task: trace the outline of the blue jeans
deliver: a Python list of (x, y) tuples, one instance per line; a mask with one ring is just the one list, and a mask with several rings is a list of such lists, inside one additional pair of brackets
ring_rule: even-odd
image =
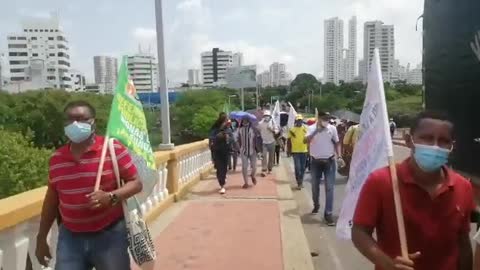
[(336, 175), (336, 162), (334, 158), (327, 161), (312, 158), (311, 161), (312, 188), (312, 196), (313, 200), (314, 208), (318, 208), (320, 204), (319, 205), (320, 189), (320, 181), (323, 174), (325, 181), (325, 186), (326, 198), (325, 209), (324, 216), (331, 216), (333, 212), (334, 188), (335, 181)]
[(130, 270), (130, 260), (128, 250), (128, 243), (126, 226), (124, 219), (101, 231), (93, 233), (73, 233), (60, 224), (57, 248), (57, 256), (55, 270), (91, 270), (94, 268), (97, 270)]
[(307, 153), (292, 153), (293, 159), (294, 161), (295, 177), (298, 185), (302, 185), (306, 168)]

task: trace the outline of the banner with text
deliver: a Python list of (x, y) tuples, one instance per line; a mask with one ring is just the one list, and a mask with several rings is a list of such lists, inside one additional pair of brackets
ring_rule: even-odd
[(129, 79), (127, 64), (127, 57), (123, 57), (118, 77), (118, 80), (112, 105), (107, 130), (109, 136), (118, 140), (127, 147), (137, 168), (139, 177), (143, 184), (143, 191), (137, 197), (141, 202), (145, 201), (152, 191), (159, 178), (156, 167), (155, 158), (150, 142), (148, 133), (146, 120), (142, 105), (138, 97), (133, 81)]
[(337, 237), (344, 239), (351, 239), (351, 233), (352, 221), (358, 198), (363, 185), (369, 174), (376, 170), (388, 165), (388, 157), (393, 155), (393, 148), (390, 136), (387, 109), (386, 103), (378, 49), (375, 49), (374, 58), (368, 80), (367, 92), (360, 120), (360, 133), (359, 138), (354, 150), (350, 167), (350, 175), (346, 190), (346, 195), (342, 207), (336, 229)]

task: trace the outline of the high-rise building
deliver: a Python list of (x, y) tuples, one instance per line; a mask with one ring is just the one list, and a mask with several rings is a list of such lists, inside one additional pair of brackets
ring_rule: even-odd
[(196, 69), (189, 69), (188, 72), (188, 79), (187, 83), (191, 86), (195, 85), (199, 85), (202, 84), (201, 79), (201, 74), (200, 70)]
[(73, 68), (70, 72), (72, 83), (72, 90), (78, 92), (85, 91), (86, 81), (85, 77), (83, 73), (77, 70), (73, 70)]
[(227, 68), (232, 66), (233, 60), (233, 55), (231, 51), (224, 51), (217, 48), (213, 48), (212, 51), (204, 52), (201, 55), (202, 74), (203, 78), (203, 84), (207, 86), (220, 85), (226, 85), (225, 75)]
[(270, 86), (274, 87), (283, 85), (281, 83), (283, 79), (285, 79), (287, 74), (286, 73), (286, 64), (276, 62), (270, 65)]
[(243, 53), (236, 53), (234, 54), (233, 55), (233, 61), (232, 66), (235, 67), (239, 67), (244, 65), (243, 61), (244, 63)]
[[(28, 82), (32, 80), (32, 71), (34, 77), (40, 80), (45, 80), (37, 88), (41, 88), (45, 85), (53, 85), (53, 87), (60, 88), (70, 91), (72, 90), (72, 85), (70, 73), (70, 58), (68, 41), (59, 24), (59, 20), (57, 15), (53, 15), (49, 18), (35, 18), (27, 19), (22, 22), (22, 31), (15, 34), (11, 34), (7, 36), (8, 50), (8, 59), (10, 71), (10, 82)], [(31, 87), (37, 87), (33, 83)], [(40, 77), (38, 72), (43, 73)], [(40, 72), (39, 68), (43, 68)]]
[(118, 64), (117, 59), (113, 57), (105, 56), (94, 56), (94, 69), (95, 83), (104, 85), (105, 92), (113, 93), (117, 82)]
[(326, 82), (334, 83), (338, 85), (341, 80), (344, 80), (343, 57), (344, 35), (344, 25), (343, 20), (336, 17), (324, 21), (324, 53), (325, 57), (324, 68), (325, 71), (324, 78)]
[(407, 77), (406, 79), (408, 84), (421, 85), (423, 85), (423, 73), (422, 64), (420, 64), (414, 69), (410, 70), (410, 68), (408, 68)]
[(150, 54), (139, 53), (135, 55), (128, 56), (128, 67), (129, 73), (131, 77), (138, 92), (153, 92), (157, 91), (158, 87), (158, 70), (157, 68), (158, 64), (155, 57)]
[[(384, 81), (388, 82), (392, 82), (395, 62), (395, 50), (394, 27), (393, 25), (386, 25), (380, 21), (372, 21), (370, 22), (366, 22), (364, 26), (364, 60), (366, 61), (365, 66), (365, 74), (367, 74), (370, 70), (374, 55), (374, 49), (379, 48), (381, 67)], [(365, 77), (364, 81), (366, 81)]]
[(406, 67), (401, 65), (399, 60), (397, 58), (394, 62), (394, 67), (393, 71), (392, 80), (393, 82), (398, 81), (403, 81), (407, 79), (407, 72)]
[(366, 66), (366, 61), (364, 59), (360, 59), (362, 60), (359, 60), (358, 65), (359, 75), (359, 79), (364, 82), (366, 82), (368, 79), (366, 71), (367, 71)]
[(264, 71), (264, 72), (257, 75), (257, 83), (260, 87), (265, 88), (270, 86), (270, 72), (268, 71)]
[(357, 54), (357, 19), (354, 15), (349, 21), (348, 32), (348, 49), (346, 54), (345, 65), (345, 76), (344, 78), (345, 82), (353, 82), (356, 76)]

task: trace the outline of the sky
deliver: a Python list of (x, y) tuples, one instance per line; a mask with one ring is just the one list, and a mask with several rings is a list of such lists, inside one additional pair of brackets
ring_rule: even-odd
[[(165, 47), (167, 77), (170, 82), (182, 82), (187, 80), (187, 70), (193, 68), (200, 69), (200, 53), (215, 47), (244, 54), (245, 64), (257, 64), (257, 72), (265, 71), (272, 62), (281, 62), (287, 64), (287, 70), (294, 75), (300, 73), (310, 73), (318, 77), (323, 77), (324, 63), (324, 20), (334, 17), (339, 17), (345, 21), (345, 35), (350, 16), (358, 16), (358, 61), (363, 57), (363, 25), (365, 21), (379, 20), (395, 26), (396, 51), (395, 56), (404, 65), (411, 63), (414, 67), (422, 61), (422, 25), (421, 20), (416, 31), (417, 18), (423, 13), (423, 0), (224, 0), (163, 0)], [(2, 2), (0, 10), (0, 52), (6, 53), (7, 42), (6, 35), (21, 31), (21, 19), (31, 17), (48, 17), (51, 12), (58, 12), (62, 27), (70, 43), (72, 67), (85, 73), (88, 81), (93, 81), (93, 55), (108, 55), (117, 57), (138, 52), (140, 46), (144, 52), (150, 51), (156, 54), (155, 0), (88, 0), (76, 1), (54, 0), (16, 0)], [(345, 47), (349, 46), (345, 36)]]

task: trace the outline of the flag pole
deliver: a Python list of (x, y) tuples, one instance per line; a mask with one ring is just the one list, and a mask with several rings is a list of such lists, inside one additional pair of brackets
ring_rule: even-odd
[(389, 166), (392, 182), (394, 197), (395, 210), (397, 219), (397, 224), (399, 235), (400, 244), (402, 257), (409, 260), (407, 241), (405, 227), (403, 211), (401, 203), (401, 199), (399, 189), (398, 177), (396, 168), (396, 164), (393, 155), (388, 157)]

